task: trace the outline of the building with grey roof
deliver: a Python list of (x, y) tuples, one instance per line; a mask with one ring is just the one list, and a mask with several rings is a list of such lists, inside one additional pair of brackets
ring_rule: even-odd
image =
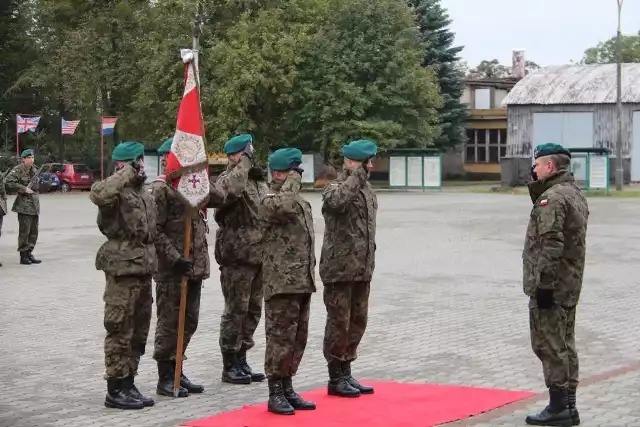
[[(521, 185), (529, 180), (533, 149), (540, 144), (550, 142), (559, 143), (569, 148), (605, 148), (611, 151), (610, 180), (614, 179), (615, 170), (616, 128), (616, 64), (594, 64), (590, 65), (572, 65), (550, 66), (531, 73), (516, 84), (503, 101), (501, 105), (506, 106), (508, 119), (506, 156), (501, 159), (501, 176), (503, 185)], [(622, 143), (625, 181), (640, 181), (640, 64), (622, 64)]]

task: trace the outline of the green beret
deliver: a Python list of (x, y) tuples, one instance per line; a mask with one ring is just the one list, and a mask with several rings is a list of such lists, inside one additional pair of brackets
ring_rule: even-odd
[(248, 144), (252, 142), (252, 136), (249, 134), (242, 134), (233, 137), (226, 142), (224, 146), (224, 153), (228, 155), (234, 154), (239, 152), (243, 150)]
[(283, 148), (277, 150), (270, 155), (268, 160), (270, 169), (276, 171), (283, 171), (291, 169), (293, 163), (302, 164), (302, 153), (299, 149), (295, 148)]
[(534, 158), (537, 159), (537, 158), (557, 154), (562, 154), (571, 157), (571, 153), (565, 148), (562, 145), (554, 143), (546, 143), (537, 146), (534, 151)]
[(34, 156), (34, 150), (32, 149), (25, 149), (21, 154), (21, 158), (26, 158), (32, 156)]
[(144, 147), (142, 143), (136, 142), (122, 142), (115, 147), (112, 153), (112, 161), (130, 161), (135, 160), (144, 155)]
[(169, 138), (158, 148), (157, 153), (163, 155), (169, 153), (171, 149), (172, 141), (173, 141), (172, 138)]
[(358, 140), (350, 142), (349, 144), (343, 146), (343, 153), (346, 158), (353, 160), (359, 161), (363, 161), (370, 158), (375, 157), (377, 153), (377, 146), (374, 142), (367, 140)]

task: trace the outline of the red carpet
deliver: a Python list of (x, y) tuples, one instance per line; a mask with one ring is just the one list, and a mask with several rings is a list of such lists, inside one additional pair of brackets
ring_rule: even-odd
[(355, 427), (359, 426), (374, 427), (426, 427), (467, 418), (534, 395), (536, 393), (479, 388), (407, 383), (362, 381), (375, 387), (375, 394), (350, 399), (327, 396), (325, 387), (300, 394), (306, 399), (315, 402), (317, 406), (316, 411), (298, 411), (292, 416), (279, 416), (267, 412), (266, 403), (250, 406), (202, 419), (188, 422), (182, 425), (193, 427)]

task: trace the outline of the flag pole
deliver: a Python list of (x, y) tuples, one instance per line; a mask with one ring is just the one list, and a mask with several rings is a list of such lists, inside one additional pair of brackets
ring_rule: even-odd
[(60, 119), (60, 132), (61, 130), (60, 139), (60, 146), (59, 150), (60, 162), (64, 164), (64, 139), (63, 126), (62, 121), (64, 120), (61, 116)]
[[(176, 361), (174, 375), (173, 393), (174, 397), (178, 397), (181, 384), (183, 356), (184, 348), (184, 331), (186, 312), (186, 303), (188, 295), (188, 290), (187, 286), (188, 278), (186, 275), (182, 277), (177, 337), (176, 354)], [(193, 63), (188, 65), (188, 67), (193, 66), (194, 77), (199, 99), (200, 95), (199, 91), (198, 62), (199, 37), (200, 37), (202, 23), (200, 5), (198, 0), (197, 5), (197, 10), (193, 30), (193, 50), (194, 56)], [(190, 255), (192, 227), (192, 218), (196, 210), (192, 206), (188, 206), (185, 213), (184, 252), (184, 258), (189, 259)], [(200, 103), (198, 108), (201, 110)], [(202, 114), (200, 110), (201, 119)]]
[(101, 169), (100, 167), (101, 173), (101, 180), (104, 180), (104, 144), (103, 123), (103, 116), (101, 115), (100, 119), (100, 123), (101, 143), (100, 147), (101, 153)]
[(19, 157), (19, 130), (18, 119), (18, 115), (16, 115), (16, 156)]

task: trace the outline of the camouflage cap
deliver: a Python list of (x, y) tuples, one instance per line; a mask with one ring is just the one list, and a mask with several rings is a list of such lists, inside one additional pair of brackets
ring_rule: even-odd
[(347, 145), (343, 145), (343, 151), (344, 157), (352, 160), (361, 161), (371, 158), (376, 156), (377, 152), (377, 146), (374, 142), (367, 140), (357, 140), (351, 142)]
[(269, 166), (271, 170), (278, 171), (283, 171), (291, 169), (293, 167), (302, 163), (302, 153), (299, 149), (295, 148), (284, 148), (274, 151), (269, 157)]
[(562, 154), (571, 157), (571, 153), (565, 148), (562, 145), (554, 143), (546, 143), (537, 146), (534, 151), (534, 158), (537, 158), (557, 154)]
[(173, 139), (171, 138), (169, 138), (158, 148), (157, 153), (162, 155), (166, 154), (170, 152)]
[(237, 153), (243, 150), (250, 143), (252, 143), (252, 136), (249, 134), (241, 134), (233, 137), (226, 142), (223, 149), (225, 154), (229, 155)]
[(144, 155), (144, 147), (142, 143), (136, 142), (122, 142), (115, 147), (112, 153), (112, 161), (130, 161), (138, 159)]
[(21, 154), (21, 158), (25, 158), (34, 156), (34, 150), (32, 149), (24, 149)]

